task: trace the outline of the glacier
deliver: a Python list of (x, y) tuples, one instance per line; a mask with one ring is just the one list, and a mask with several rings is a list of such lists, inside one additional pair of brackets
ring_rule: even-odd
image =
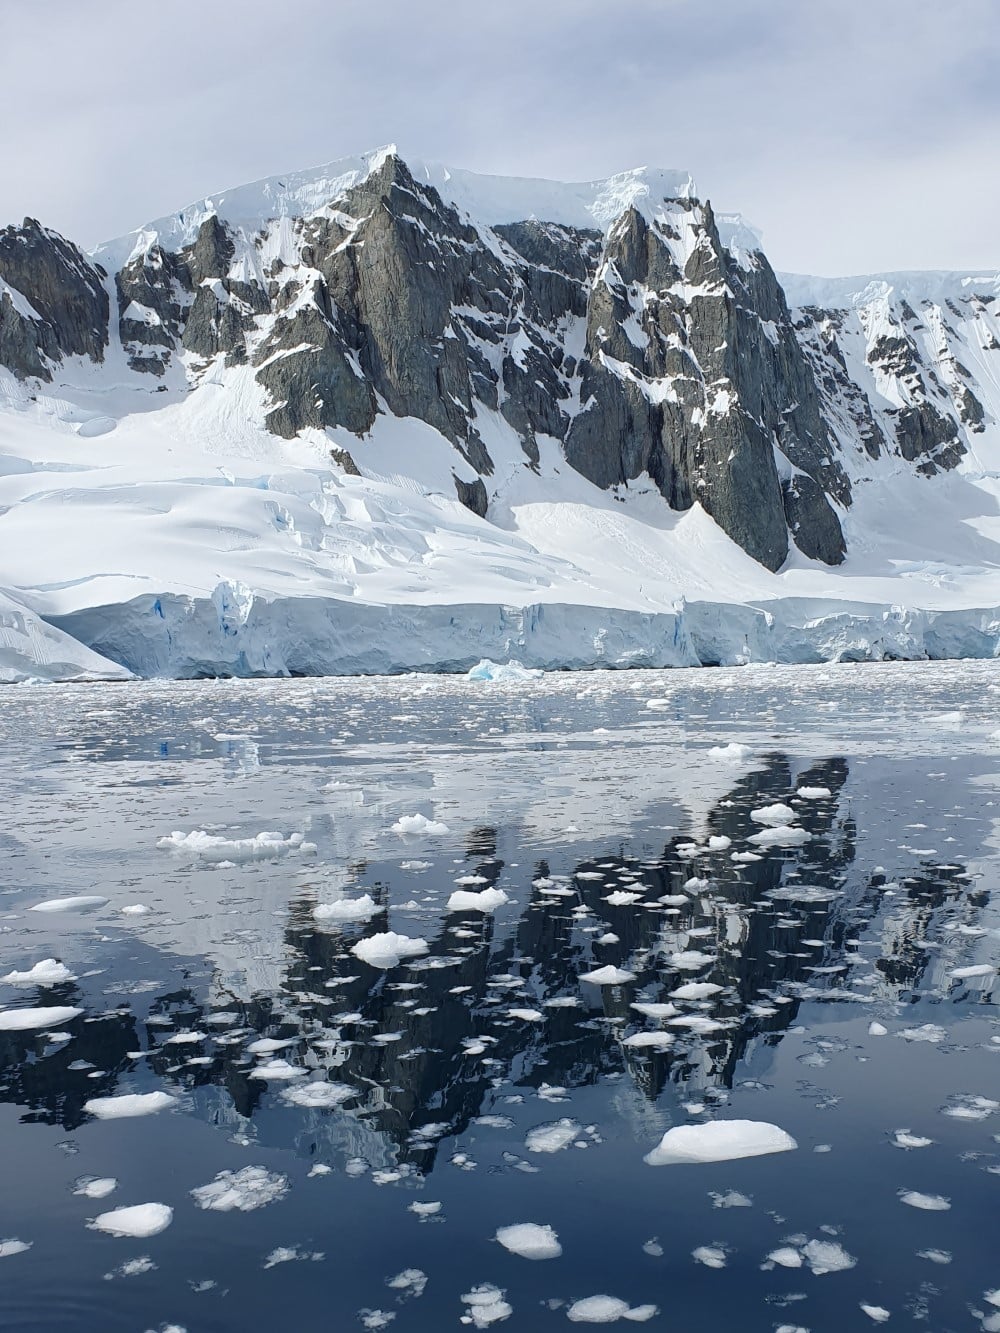
[[(807, 555), (791, 518), (786, 556), (771, 569), (735, 538), (707, 497), (672, 507), (662, 478), (637, 464), (603, 485), (569, 461), (567, 438), (516, 424), (505, 400), (486, 393), (455, 406), (460, 426), (401, 412), (370, 386), (349, 347), (343, 362), (375, 404), (362, 429), (310, 424), (281, 435), (274, 430), (275, 392), (259, 376), (302, 355), (293, 339), (313, 275), (302, 219), (340, 226), (349, 239), (364, 222), (342, 211), (391, 159), (390, 149), (227, 191), (99, 247), (88, 260), (113, 313), (88, 352), (39, 334), (35, 374), (4, 360), (4, 328), (23, 338), (46, 324), (35, 300), (0, 271), (0, 681), (469, 671), (484, 659), (544, 670), (998, 656), (1000, 643), (1000, 274), (909, 273), (834, 279), (781, 275), (789, 326), (752, 315), (782, 361), (790, 338), (809, 370), (830, 446), (820, 471), (842, 478), (822, 499), (844, 536), (840, 563)], [(476, 248), (523, 283), (500, 227), (527, 221), (603, 237), (605, 266), (626, 217), (637, 216), (689, 275), (675, 293), (690, 324), (718, 281), (691, 277), (690, 260), (717, 235), (731, 269), (724, 297), (737, 302), (736, 270), (759, 282), (760, 238), (741, 218), (703, 214), (687, 174), (641, 168), (601, 181), (576, 184), (497, 178), (411, 161), (407, 170), (462, 218), (454, 245)], [(214, 218), (229, 230), (228, 277), (205, 277), (194, 295), (171, 288), (182, 324), (204, 294), (235, 314), (248, 350), (189, 351), (153, 305), (125, 299), (125, 274), (197, 245)], [(661, 405), (683, 397), (682, 375), (653, 376), (606, 349), (592, 355), (632, 400)], [(510, 363), (530, 372), (540, 342), (524, 313), (492, 359), (502, 381)], [(582, 363), (589, 334), (581, 316), (556, 319), (545, 346)], [(650, 300), (633, 282), (619, 340), (642, 357)], [(554, 430), (591, 411), (563, 362)], [(774, 438), (776, 485), (809, 483), (802, 457)], [(725, 417), (735, 393), (716, 382), (694, 415)], [(262, 290), (294, 271), (286, 307), (263, 310)], [(451, 335), (473, 344), (477, 315), (456, 306)]]

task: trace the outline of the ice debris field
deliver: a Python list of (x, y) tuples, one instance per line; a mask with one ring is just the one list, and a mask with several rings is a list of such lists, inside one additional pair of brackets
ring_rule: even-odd
[(1000, 1177), (1000, 922), (994, 902), (1000, 865), (1000, 685), (989, 663), (791, 668), (464, 680), (228, 682), (79, 686), (67, 711), (54, 690), (29, 687), (0, 702), (7, 872), (0, 916), (0, 1136), (5, 1176), (0, 1208), (0, 1325), (17, 1328), (31, 1309), (47, 1328), (145, 1330), (286, 1326), (290, 1307), (304, 1325), (365, 1329), (631, 1327), (831, 1333), (877, 1325), (997, 1332), (1000, 1314), (994, 1223)]

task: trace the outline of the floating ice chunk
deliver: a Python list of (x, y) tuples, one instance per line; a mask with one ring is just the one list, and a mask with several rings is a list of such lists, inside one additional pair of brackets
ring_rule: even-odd
[(396, 967), (403, 959), (425, 955), (428, 951), (428, 943), (422, 938), (411, 937), (390, 931), (375, 934), (361, 940), (352, 947), (351, 952), (362, 961), (374, 968), (387, 970)]
[(129, 917), (138, 917), (150, 914), (151, 910), (149, 906), (141, 904), (131, 904), (119, 908), (121, 915)]
[(569, 1147), (579, 1136), (581, 1128), (577, 1122), (569, 1118), (563, 1118), (556, 1121), (543, 1123), (535, 1127), (528, 1132), (525, 1139), (525, 1146), (529, 1152), (542, 1153), (553, 1153)]
[(506, 1011), (506, 1016), (510, 1018), (525, 1022), (535, 1022), (544, 1021), (544, 1014), (539, 1010), (531, 1008), (511, 1008)]
[(0, 1031), (23, 1031), (38, 1030), (56, 1026), (76, 1018), (83, 1012), (82, 1008), (66, 1006), (33, 1007), (35, 1008), (11, 1009), (0, 1011)]
[(652, 1318), (659, 1310), (655, 1305), (643, 1305), (635, 1307), (629, 1307), (628, 1303), (618, 1298), (605, 1295), (596, 1295), (573, 1302), (567, 1311), (567, 1318), (573, 1322), (596, 1323), (611, 1323), (623, 1319), (635, 1322), (644, 1322)]
[(742, 762), (750, 756), (752, 750), (747, 746), (733, 741), (725, 745), (711, 747), (708, 751), (708, 756), (714, 759), (730, 762)]
[(7, 1238), (0, 1240), (0, 1258), (5, 1257), (10, 1257), (26, 1251), (31, 1248), (33, 1242), (24, 1242), (16, 1238)]
[(923, 1258), (940, 1265), (945, 1265), (951, 1263), (952, 1257), (950, 1252), (938, 1249), (925, 1249), (917, 1252), (917, 1257)]
[(278, 1246), (267, 1255), (263, 1264), (263, 1269), (269, 1269), (283, 1263), (297, 1261), (321, 1262), (326, 1256), (321, 1252), (314, 1252), (302, 1249), (297, 1246), (286, 1247)]
[(81, 1177), (76, 1181), (73, 1194), (91, 1199), (101, 1199), (113, 1192), (118, 1183), (117, 1179), (112, 1177), (101, 1178), (93, 1177)]
[(109, 902), (108, 898), (97, 895), (81, 895), (47, 900), (33, 906), (30, 911), (50, 913), (84, 911), (104, 906)]
[(804, 1262), (803, 1257), (799, 1250), (791, 1246), (782, 1246), (770, 1252), (766, 1257), (765, 1264), (774, 1265), (791, 1269), (801, 1268)]
[(333, 1109), (341, 1105), (352, 1097), (357, 1096), (357, 1089), (347, 1084), (335, 1082), (315, 1081), (300, 1084), (282, 1090), (281, 1099), (288, 1104), (304, 1108), (317, 1109)]
[(450, 832), (448, 826), (442, 822), (429, 819), (420, 813), (409, 815), (404, 815), (391, 825), (391, 831), (403, 836), (428, 835), (426, 836), (444, 835)]
[(708, 847), (710, 851), (717, 851), (726, 850), (732, 846), (732, 839), (725, 835), (714, 835), (709, 837), (708, 842)]
[(923, 1148), (930, 1145), (934, 1142), (932, 1139), (911, 1134), (907, 1129), (897, 1129), (892, 1140), (893, 1146), (907, 1150)]
[(506, 1302), (504, 1291), (490, 1284), (484, 1284), (461, 1296), (461, 1300), (468, 1307), (467, 1313), (461, 1316), (461, 1322), (481, 1329), (505, 1320), (513, 1313), (512, 1307)]
[(890, 1317), (890, 1311), (883, 1307), (862, 1302), (860, 1302), (860, 1309), (870, 1318), (877, 1323), (881, 1323), (887, 1321)]
[(723, 987), (715, 983), (703, 982), (688, 982), (670, 992), (671, 998), (690, 1001), (698, 1001), (710, 998), (722, 991)]
[(628, 906), (637, 901), (643, 896), (642, 892), (636, 892), (624, 890), (615, 890), (603, 899), (611, 906)]
[(532, 1223), (520, 1223), (499, 1228), (496, 1233), (496, 1239), (503, 1247), (512, 1253), (529, 1260), (545, 1260), (559, 1257), (562, 1253), (562, 1247), (558, 1240), (557, 1234), (551, 1226)]
[(407, 1211), (412, 1212), (423, 1221), (439, 1214), (443, 1206), (441, 1201), (429, 1201), (427, 1202), (415, 1201), (408, 1205)]
[(246, 1052), (255, 1055), (269, 1055), (286, 1048), (294, 1044), (293, 1039), (258, 1038), (247, 1045)]
[(868, 1031), (868, 1035), (878, 1037), (886, 1036), (889, 1030), (882, 1024), (876, 1021), (872, 1021), (869, 1026)]
[(635, 1033), (624, 1039), (623, 1045), (631, 1049), (642, 1049), (665, 1050), (671, 1046), (675, 1039), (673, 1034), (665, 1032), (652, 1031)]
[(989, 977), (995, 974), (998, 969), (992, 964), (981, 964), (953, 969), (949, 973), (950, 978), (960, 980)]
[(236, 1210), (245, 1212), (255, 1210), (283, 1197), (288, 1188), (288, 1178), (281, 1174), (268, 1172), (264, 1167), (248, 1166), (236, 1171), (225, 1170), (217, 1174), (212, 1182), (189, 1191), (198, 1206), (205, 1210), (225, 1212)]
[(168, 835), (157, 839), (156, 848), (192, 857), (210, 863), (228, 861), (236, 863), (275, 858), (300, 849), (303, 839), (302, 834), (292, 834), (286, 837), (279, 831), (264, 831), (250, 838), (228, 839), (200, 830), (194, 830), (187, 834), (176, 830)]
[(543, 675), (542, 670), (524, 667), (522, 663), (514, 659), (504, 664), (496, 663), (489, 659), (483, 659), (468, 671), (465, 678), (472, 681), (499, 683), (512, 683), (533, 680)]
[(806, 830), (798, 826), (782, 825), (776, 825), (765, 829), (749, 837), (748, 841), (759, 846), (773, 846), (790, 847), (801, 845), (810, 840), (811, 836)]
[(752, 1198), (736, 1190), (730, 1190), (723, 1193), (711, 1192), (709, 1196), (713, 1202), (713, 1207), (727, 1209), (737, 1207), (752, 1207)]
[(984, 1120), (1000, 1108), (1000, 1102), (979, 1095), (963, 1094), (954, 1098), (951, 1104), (943, 1109), (943, 1113), (949, 1117), (973, 1121)]
[(934, 1044), (942, 1042), (947, 1036), (946, 1030), (939, 1025), (929, 1023), (913, 1028), (902, 1029), (897, 1035), (911, 1042), (924, 1042)]
[(670, 955), (668, 960), (671, 966), (679, 970), (699, 970), (715, 962), (715, 956), (696, 950), (685, 950), (676, 952)]
[(832, 791), (828, 787), (820, 786), (802, 786), (797, 789), (796, 794), (799, 798), (809, 800), (820, 800), (832, 798)]
[(696, 1247), (692, 1252), (692, 1257), (697, 1262), (714, 1269), (720, 1269), (726, 1267), (727, 1257), (727, 1252), (725, 1248), (718, 1245)]
[(468, 911), (490, 914), (510, 901), (506, 891), (496, 888), (489, 888), (479, 892), (464, 890), (456, 890), (449, 897), (446, 910), (450, 912)]
[(313, 918), (319, 922), (366, 922), (380, 910), (373, 898), (367, 893), (356, 899), (343, 899), (328, 903), (317, 905), (313, 910)]
[(378, 1330), (386, 1328), (396, 1317), (395, 1312), (390, 1312), (379, 1309), (369, 1309), (365, 1308), (358, 1312), (362, 1327), (367, 1330)]
[(145, 1094), (131, 1094), (94, 1098), (85, 1102), (83, 1109), (99, 1119), (113, 1119), (139, 1117), (153, 1114), (175, 1104), (177, 1098), (163, 1091), (156, 1091)]
[(403, 870), (419, 873), (432, 868), (433, 863), (427, 861), (417, 860), (405, 860), (400, 863), (400, 868)]
[(778, 802), (751, 810), (750, 819), (755, 822), (771, 826), (783, 826), (792, 823), (796, 817), (796, 812), (786, 804)]
[(249, 1075), (251, 1079), (266, 1081), (286, 1081), (303, 1077), (306, 1072), (304, 1068), (292, 1065), (283, 1059), (278, 1059), (259, 1063)]
[(147, 1203), (119, 1208), (99, 1215), (88, 1223), (89, 1228), (119, 1237), (146, 1238), (159, 1234), (169, 1226), (173, 1217), (173, 1209), (161, 1203)]
[(802, 1248), (802, 1253), (814, 1275), (821, 1275), (848, 1270), (856, 1265), (857, 1260), (846, 1251), (839, 1243), (814, 1239), (807, 1242)]
[(426, 1287), (428, 1279), (426, 1273), (416, 1268), (407, 1268), (392, 1278), (386, 1280), (387, 1286), (393, 1289), (403, 1291), (414, 1297), (421, 1297)]
[(645, 707), (649, 710), (654, 711), (668, 711), (672, 706), (672, 701), (668, 698), (654, 698), (646, 701)]
[(662, 1019), (673, 1017), (680, 1012), (673, 1003), (653, 1002), (644, 1002), (640, 1001), (631, 1003), (631, 1008), (649, 1018)]
[(798, 1146), (795, 1140), (783, 1130), (770, 1123), (745, 1120), (719, 1120), (697, 1125), (676, 1126), (664, 1134), (659, 1145), (644, 1157), (647, 1164), (655, 1166), (685, 1163), (700, 1163), (732, 1160), (792, 1150)]
[(915, 1191), (899, 1190), (898, 1195), (901, 1202), (913, 1208), (929, 1211), (946, 1211), (951, 1209), (951, 1203), (946, 1197), (939, 1195), (930, 1195)]
[(635, 974), (627, 970), (610, 964), (580, 975), (579, 980), (597, 985), (621, 985), (635, 980)]
[(0, 982), (15, 986), (49, 986), (76, 980), (75, 975), (61, 962), (51, 958), (40, 961), (25, 971), (12, 971), (0, 978)]

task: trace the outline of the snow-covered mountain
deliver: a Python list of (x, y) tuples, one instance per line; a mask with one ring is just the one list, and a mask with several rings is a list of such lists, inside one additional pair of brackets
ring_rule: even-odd
[(686, 174), (640, 169), (586, 185), (496, 178), (403, 160), (388, 150), (227, 191), (100, 247), (90, 256), (32, 220), (0, 232), (0, 582), (11, 600), (0, 608), (0, 675), (269, 673), (463, 668), (485, 655), (553, 667), (998, 654), (1000, 638), (1000, 275), (909, 274), (831, 281), (774, 275), (754, 231), (737, 216), (716, 216)]

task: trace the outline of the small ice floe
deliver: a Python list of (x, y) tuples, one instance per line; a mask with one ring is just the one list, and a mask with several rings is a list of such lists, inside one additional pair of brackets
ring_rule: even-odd
[(468, 890), (456, 890), (449, 897), (446, 908), (448, 912), (478, 912), (484, 914), (491, 914), (510, 901), (506, 892), (498, 888), (488, 888), (479, 892)]
[(443, 1206), (441, 1201), (414, 1201), (408, 1205), (407, 1210), (415, 1215), (423, 1222), (439, 1215)]
[(603, 1294), (580, 1299), (572, 1303), (567, 1311), (567, 1318), (574, 1322), (593, 1323), (612, 1323), (622, 1319), (634, 1322), (646, 1322), (658, 1313), (658, 1307), (652, 1304), (630, 1307), (626, 1301)]
[(282, 1089), (281, 1098), (285, 1103), (303, 1108), (328, 1110), (335, 1109), (351, 1098), (357, 1096), (357, 1089), (345, 1083), (321, 1081), (313, 1081)]
[(776, 1266), (791, 1269), (797, 1269), (802, 1267), (804, 1263), (803, 1256), (798, 1249), (793, 1246), (780, 1246), (768, 1253), (762, 1266), (763, 1269), (767, 1270)]
[(668, 698), (654, 698), (646, 701), (645, 707), (649, 710), (654, 711), (668, 711), (672, 706), (672, 701)]
[(754, 822), (770, 826), (781, 826), (791, 824), (796, 818), (796, 812), (786, 804), (779, 802), (751, 810), (749, 818)]
[(921, 1042), (933, 1044), (937, 1044), (945, 1040), (947, 1033), (945, 1029), (939, 1025), (928, 1023), (917, 1027), (903, 1029), (897, 1035), (910, 1042)]
[(342, 899), (323, 904), (318, 904), (313, 910), (313, 917), (318, 922), (348, 923), (357, 922), (366, 922), (380, 910), (378, 906), (370, 894), (365, 894), (356, 899)]
[(605, 897), (603, 900), (612, 906), (629, 906), (642, 898), (643, 893), (618, 889)]
[(721, 1244), (697, 1246), (692, 1252), (692, 1258), (697, 1262), (714, 1269), (720, 1269), (725, 1267), (727, 1262), (727, 1249)]
[(299, 832), (286, 836), (278, 831), (263, 831), (251, 838), (229, 839), (200, 830), (195, 830), (186, 834), (176, 830), (156, 841), (157, 848), (211, 863), (229, 862), (240, 863), (276, 858), (303, 849), (304, 837)]
[(419, 873), (432, 868), (433, 863), (421, 860), (405, 860), (400, 863), (400, 868), (405, 871)]
[(547, 1122), (536, 1126), (527, 1133), (525, 1140), (525, 1146), (529, 1152), (540, 1153), (553, 1153), (569, 1147), (580, 1135), (581, 1127), (576, 1121), (569, 1118), (563, 1118), (557, 1121)]
[(46, 900), (33, 906), (30, 910), (35, 912), (52, 913), (85, 911), (98, 908), (107, 904), (109, 898), (98, 895), (80, 895)]
[(367, 1330), (380, 1330), (388, 1327), (396, 1317), (396, 1313), (375, 1309), (363, 1308), (357, 1313), (362, 1327)]
[(88, 1222), (89, 1228), (119, 1237), (146, 1238), (159, 1234), (169, 1226), (173, 1217), (173, 1209), (161, 1203), (147, 1203), (119, 1208), (101, 1214)]
[(544, 1260), (558, 1258), (562, 1253), (562, 1247), (552, 1226), (533, 1223), (520, 1223), (499, 1228), (496, 1233), (496, 1240), (508, 1251), (523, 1258), (531, 1260)]
[(141, 904), (129, 904), (120, 908), (120, 914), (127, 917), (138, 917), (150, 914), (152, 909), (149, 906)]
[(687, 1163), (702, 1163), (732, 1160), (776, 1153), (797, 1149), (797, 1143), (787, 1132), (770, 1123), (745, 1120), (719, 1120), (697, 1125), (676, 1126), (664, 1134), (659, 1145), (643, 1158), (651, 1166)]
[(982, 964), (952, 969), (948, 974), (950, 978), (958, 980), (965, 980), (987, 978), (994, 976), (997, 970), (996, 966), (989, 964)]
[(647, 1017), (655, 1019), (663, 1019), (673, 1017), (679, 1013), (677, 1006), (671, 1003), (638, 1001), (632, 1003), (629, 1007)]
[(277, 1247), (266, 1256), (263, 1265), (263, 1269), (269, 1269), (283, 1263), (298, 1261), (319, 1262), (325, 1259), (325, 1253), (304, 1250), (297, 1246), (290, 1247)]
[(417, 813), (410, 815), (403, 815), (392, 824), (390, 830), (402, 836), (416, 836), (420, 835), (433, 836), (445, 835), (450, 832), (448, 826), (442, 822), (429, 819), (422, 814)]
[(916, 1209), (930, 1211), (945, 1211), (950, 1210), (951, 1206), (950, 1200), (940, 1195), (932, 1195), (910, 1190), (899, 1190), (898, 1195), (901, 1202)]
[(710, 851), (720, 851), (729, 849), (732, 844), (732, 839), (726, 835), (713, 835), (708, 838), (708, 847)]
[(596, 942), (598, 945), (609, 946), (620, 942), (620, 937), (613, 932), (606, 932), (597, 938)]
[(736, 742), (731, 742), (725, 745), (715, 746), (708, 749), (707, 753), (710, 758), (731, 762), (741, 762), (747, 759), (751, 753), (750, 747)]
[(156, 1091), (145, 1094), (127, 1094), (89, 1099), (82, 1109), (100, 1119), (115, 1119), (137, 1117), (151, 1115), (177, 1103), (177, 1098), (163, 1091)]
[(519, 661), (512, 659), (506, 663), (496, 663), (489, 659), (483, 659), (470, 669), (465, 678), (470, 681), (497, 683), (514, 683), (533, 680), (543, 675), (541, 669), (527, 668)]
[(115, 1269), (104, 1274), (104, 1280), (113, 1280), (124, 1277), (138, 1276), (153, 1271), (158, 1267), (148, 1255), (143, 1255), (124, 1262)]
[(812, 1273), (817, 1276), (848, 1270), (856, 1266), (857, 1260), (852, 1256), (837, 1242), (815, 1239), (809, 1241), (801, 1247), (802, 1254)]
[(91, 1199), (100, 1199), (106, 1197), (115, 1190), (118, 1184), (117, 1179), (112, 1177), (79, 1177), (75, 1183), (73, 1194)]
[(610, 964), (580, 975), (579, 980), (596, 985), (621, 985), (636, 980), (635, 973)]
[(943, 1108), (943, 1114), (953, 1118), (972, 1121), (984, 1120), (1000, 1109), (1000, 1102), (983, 1096), (970, 1094), (961, 1094), (953, 1097), (949, 1105)]
[(888, 1034), (888, 1029), (882, 1024), (876, 1021), (872, 1021), (869, 1025), (868, 1031), (868, 1035), (876, 1037), (881, 1037)]
[(524, 1022), (537, 1022), (544, 1021), (544, 1014), (539, 1010), (531, 1008), (511, 1008), (506, 1011), (506, 1017)]
[(0, 978), (0, 983), (16, 986), (50, 986), (76, 980), (76, 976), (61, 962), (53, 958), (40, 961), (25, 971), (12, 971)]
[(882, 1323), (886, 1321), (890, 1318), (890, 1311), (883, 1307), (877, 1305), (860, 1302), (860, 1309), (871, 1319), (877, 1323)]
[(810, 840), (812, 835), (800, 826), (781, 824), (765, 828), (759, 832), (750, 836), (747, 841), (761, 847), (792, 847), (801, 845)]
[(736, 1190), (729, 1190), (724, 1192), (710, 1192), (709, 1196), (713, 1202), (713, 1207), (725, 1209), (740, 1207), (751, 1207), (753, 1203), (752, 1198)]
[(932, 1145), (934, 1140), (916, 1135), (905, 1129), (897, 1129), (891, 1141), (893, 1146), (906, 1150), (920, 1149)]
[(674, 968), (680, 970), (696, 971), (708, 966), (716, 961), (715, 956), (696, 950), (682, 950), (669, 955), (668, 962)]
[(268, 1172), (264, 1167), (248, 1166), (236, 1171), (225, 1170), (217, 1174), (212, 1182), (189, 1191), (197, 1204), (203, 1210), (226, 1212), (237, 1210), (244, 1212), (252, 1211), (271, 1203), (283, 1197), (288, 1189), (288, 1178), (281, 1174)]
[(461, 1299), (468, 1311), (460, 1317), (460, 1322), (481, 1329), (508, 1319), (513, 1312), (512, 1308), (505, 1299), (505, 1292), (490, 1284), (483, 1284), (462, 1295)]
[(938, 1265), (945, 1265), (952, 1262), (952, 1254), (944, 1250), (932, 1248), (916, 1252), (918, 1257), (926, 1259)]
[(708, 999), (722, 992), (723, 987), (715, 983), (703, 982), (688, 982), (670, 992), (671, 998), (687, 1001), (699, 1001)]
[(44, 1006), (0, 1011), (0, 1031), (31, 1031), (54, 1027), (78, 1017), (84, 1011), (80, 1008), (69, 1006)]
[(303, 1077), (307, 1072), (303, 1067), (293, 1065), (283, 1059), (274, 1059), (261, 1062), (256, 1066), (248, 1077), (255, 1080), (270, 1081), (288, 1081)]
[(428, 943), (422, 938), (411, 937), (390, 931), (375, 934), (358, 941), (351, 949), (352, 954), (373, 968), (388, 970), (398, 966), (403, 959), (425, 955), (428, 951)]
[(675, 1038), (673, 1034), (660, 1031), (646, 1031), (633, 1034), (623, 1039), (623, 1046), (630, 1049), (663, 1051), (669, 1048), (674, 1042)]
[(0, 1258), (13, 1256), (24, 1252), (31, 1248), (33, 1242), (25, 1242), (11, 1236), (10, 1238), (0, 1239)]
[(422, 1296), (428, 1281), (427, 1274), (420, 1269), (410, 1268), (403, 1270), (392, 1278), (386, 1279), (386, 1286), (415, 1298)]

